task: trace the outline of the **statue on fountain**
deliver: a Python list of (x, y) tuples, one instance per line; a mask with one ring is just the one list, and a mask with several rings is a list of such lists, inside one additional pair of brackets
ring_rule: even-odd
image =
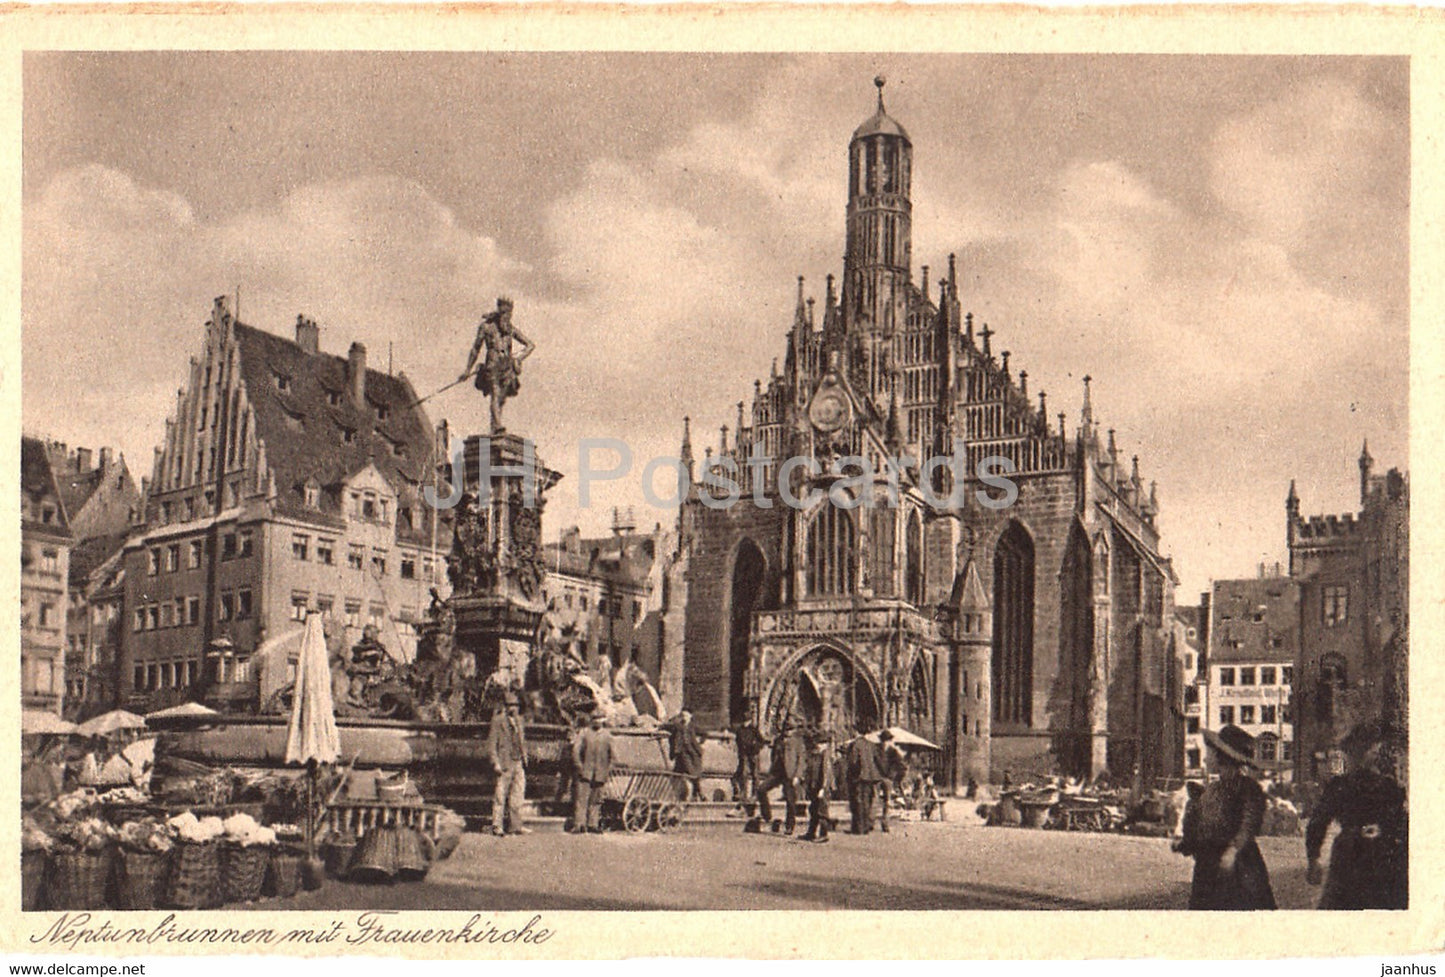
[[(535, 345), (510, 321), (514, 303), (506, 297), (498, 297), (496, 310), (482, 317), (466, 367), (458, 380), (465, 380), (476, 366), (475, 387), (490, 398), (490, 432), (494, 435), (505, 433), (501, 415), (506, 401), (517, 394), (520, 388), (519, 376), (522, 363), (535, 349)], [(520, 351), (513, 353), (513, 341), (521, 345)]]

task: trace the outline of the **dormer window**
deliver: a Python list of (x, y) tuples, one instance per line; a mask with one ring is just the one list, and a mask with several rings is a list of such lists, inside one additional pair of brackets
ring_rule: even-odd
[(313, 480), (308, 480), (303, 487), (303, 492), (304, 504), (310, 508), (319, 508), (320, 500), (320, 487), (318, 483)]
[(276, 387), (279, 392), (289, 392), (291, 388), (291, 377), (281, 374), (275, 374), (275, 381)]
[(376, 407), (377, 417), (378, 421), (385, 421), (389, 419), (390, 413), (390, 409), (386, 406), (380, 405)]
[(341, 433), (341, 440), (343, 444), (351, 445), (356, 442), (357, 433), (355, 429), (343, 427)]
[(339, 407), (342, 403), (342, 394), (338, 391), (328, 390), (327, 395), (327, 401), (330, 407)]

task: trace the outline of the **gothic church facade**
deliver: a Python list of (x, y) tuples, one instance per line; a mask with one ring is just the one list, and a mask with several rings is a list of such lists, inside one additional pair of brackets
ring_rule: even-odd
[[(692, 484), (681, 508), (673, 594), (682, 615), (682, 700), (703, 722), (717, 727), (755, 720), (769, 736), (791, 723), (829, 726), (839, 738), (880, 725), (900, 725), (941, 745), (940, 772), (952, 783), (1047, 771), (1147, 779), (1176, 773), (1183, 720), (1171, 630), (1174, 575), (1159, 550), (1156, 495), (1095, 422), (1085, 378), (1083, 409), (1071, 432), (1062, 413), (1051, 421), (1044, 392), (1031, 397), (1025, 371), (1014, 372), (993, 331), (963, 311), (954, 256), (936, 287), (912, 277), (911, 222), (912, 143), (905, 129), (885, 111), (880, 82), (877, 111), (854, 132), (848, 147), (846, 254), (840, 288), (830, 274), (819, 311), (799, 278), (798, 301), (782, 362), (739, 408), (735, 425), (697, 459), (686, 422), (682, 453)], [(978, 480), (980, 461), (1007, 458), (1018, 498), (996, 508), (1003, 491)], [(729, 505), (728, 482), (737, 483), (741, 498)], [(956, 455), (962, 465), (922, 464)]]

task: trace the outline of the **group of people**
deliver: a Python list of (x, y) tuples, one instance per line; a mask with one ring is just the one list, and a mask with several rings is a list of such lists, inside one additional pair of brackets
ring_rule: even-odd
[[(1381, 723), (1369, 722), (1356, 727), (1340, 744), (1349, 759), (1349, 770), (1329, 782), (1310, 813), (1305, 835), (1308, 883), (1323, 886), (1320, 909), (1402, 909), (1408, 906), (1408, 839), (1405, 792), (1390, 774), (1389, 749), (1392, 733)], [(1245, 730), (1229, 724), (1217, 732), (1205, 731), (1211, 773), (1218, 776), (1194, 794), (1184, 812), (1182, 835), (1174, 849), (1195, 859), (1189, 908), (1211, 910), (1276, 909), (1268, 871), (1256, 840), (1267, 804), (1265, 792), (1249, 772), (1254, 768), (1254, 740)], [(1339, 825), (1326, 878), (1320, 859), (1323, 845), (1332, 823)]]
[[(773, 743), (767, 773), (759, 777), (759, 757), (766, 742), (754, 724), (745, 724), (735, 731), (739, 760), (734, 779), (734, 796), (748, 814), (747, 832), (761, 832), (766, 825), (789, 836), (795, 833), (799, 800), (807, 798), (809, 821), (803, 840), (827, 843), (833, 826), (828, 806), (842, 779), (847, 794), (850, 813), (849, 834), (868, 834), (874, 829), (876, 801), (878, 829), (888, 832), (888, 805), (901, 789), (909, 766), (888, 729), (856, 737), (839, 748), (828, 730), (789, 722)], [(774, 821), (770, 795), (781, 787), (785, 810), (781, 823)]]
[[(488, 757), (496, 776), (492, 809), (492, 833), (497, 837), (531, 833), (525, 825), (523, 810), (526, 786), (526, 748), (524, 727), (518, 699), (508, 697), (502, 709), (493, 716), (488, 735)], [(604, 786), (610, 776), (614, 758), (612, 739), (600, 710), (593, 710), (584, 725), (574, 730), (570, 739), (570, 775), (563, 783), (570, 784), (572, 795), (572, 818), (568, 830), (574, 833), (601, 833), (600, 817)]]

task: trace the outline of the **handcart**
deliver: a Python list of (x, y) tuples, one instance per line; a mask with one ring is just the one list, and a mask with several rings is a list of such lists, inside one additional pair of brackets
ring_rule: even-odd
[(1063, 795), (1053, 813), (1052, 826), (1061, 830), (1106, 832), (1111, 826), (1113, 820), (1108, 805), (1100, 799), (1070, 795)]
[(630, 770), (614, 768), (603, 788), (602, 819), (606, 825), (635, 833), (650, 829), (667, 832), (679, 826), (686, 812), (686, 805), (682, 799), (686, 797), (689, 783), (684, 775), (671, 772)]

